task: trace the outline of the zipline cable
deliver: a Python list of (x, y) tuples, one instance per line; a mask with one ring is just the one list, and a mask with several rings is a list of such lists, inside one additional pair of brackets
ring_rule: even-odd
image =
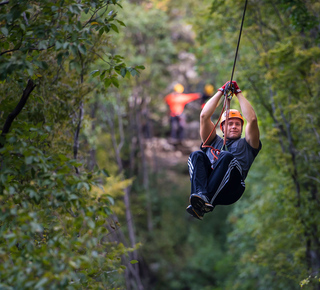
[[(242, 18), (240, 30), (238, 40), (237, 45), (233, 67), (230, 81), (229, 85), (230, 91), (231, 89), (231, 93), (228, 97), (228, 89), (227, 87), (224, 93), (225, 95), (226, 111), (225, 130), (223, 131), (227, 133), (228, 127), (229, 114), (230, 104), (231, 100), (234, 92), (233, 91), (232, 82), (235, 68), (240, 42), (242, 31), (245, 15), (247, 4), (247, 0), (246, 0)], [(227, 140), (226, 136), (227, 134), (225, 133), (224, 135), (224, 139), (223, 148), (225, 148), (227, 151), (226, 140)]]
[[(220, 120), (223, 113), (224, 109), (226, 109), (225, 132), (226, 132), (228, 125), (228, 118), (230, 106), (230, 102), (232, 98), (233, 93), (232, 86), (232, 82), (236, 64), (241, 37), (243, 26), (248, 0), (246, 0), (245, 3), (239, 34), (236, 50), (231, 77), (229, 84), (230, 85), (225, 88), (224, 94), (225, 98), (223, 107), (217, 122), (209, 135), (203, 144), (202, 147), (207, 147), (211, 148), (211, 153), (213, 154), (214, 158), (217, 158), (215, 154), (216, 153), (221, 151), (218, 149), (213, 148), (212, 146), (206, 145), (207, 141), (208, 141)], [(223, 148), (227, 148), (226, 145), (226, 134), (224, 134), (224, 139)], [(228, 95), (229, 91), (231, 91), (232, 92)]]
[(231, 76), (230, 83), (232, 83), (235, 67), (238, 54), (238, 53), (240, 42), (243, 26), (246, 10), (247, 4), (248, 1), (246, 0), (244, 9), (242, 19), (239, 35), (238, 40), (236, 51), (233, 67)]

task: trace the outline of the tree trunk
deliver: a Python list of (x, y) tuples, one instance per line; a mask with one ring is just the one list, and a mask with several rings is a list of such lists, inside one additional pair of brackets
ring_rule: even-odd
[[(97, 164), (96, 159), (96, 149), (91, 147), (89, 151), (89, 155), (87, 163), (88, 165), (88, 170), (92, 172)], [(98, 102), (96, 101), (93, 105), (91, 109), (91, 112), (90, 116), (93, 121), (95, 117), (98, 107)], [(95, 122), (92, 122), (91, 129), (92, 132), (96, 131), (95, 130)]]
[[(120, 136), (120, 140), (119, 145), (116, 139), (113, 117), (109, 112), (106, 112), (107, 119), (110, 130), (111, 137), (113, 146), (115, 153), (120, 175), (123, 173), (123, 164), (121, 158), (120, 152), (124, 142), (123, 124), (119, 106), (117, 106), (115, 110), (117, 115), (118, 120), (118, 124)], [(129, 239), (131, 247), (135, 247), (136, 241), (134, 230), (134, 226), (130, 203), (130, 187), (126, 187), (124, 191), (124, 203), (125, 207), (126, 221), (128, 228)], [(139, 273), (139, 269), (137, 264), (132, 265), (129, 260), (127, 264), (126, 275), (127, 290), (134, 289), (135, 284), (139, 290), (143, 290), (144, 288), (141, 281)], [(136, 251), (131, 252), (128, 257), (132, 260), (138, 260), (138, 255)], [(118, 100), (121, 98), (118, 96)], [(124, 176), (122, 178), (124, 181)]]
[[(149, 185), (149, 170), (145, 154), (145, 139), (143, 133), (143, 128), (141, 120), (141, 110), (136, 108), (135, 113), (136, 114), (135, 118), (137, 126), (137, 133), (140, 152), (141, 157), (142, 173), (143, 187), (146, 195), (147, 205), (146, 203), (147, 217), (147, 227), (149, 232), (153, 231), (152, 212), (152, 204)], [(142, 103), (135, 101), (135, 102), (138, 106), (140, 109), (142, 107)], [(140, 95), (136, 91), (134, 97), (136, 101), (137, 99), (137, 95)]]

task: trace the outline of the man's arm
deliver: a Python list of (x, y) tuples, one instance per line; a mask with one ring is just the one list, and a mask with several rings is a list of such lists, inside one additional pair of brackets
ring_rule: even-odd
[[(202, 142), (205, 142), (214, 127), (214, 123), (211, 121), (211, 117), (215, 111), (217, 106), (218, 106), (219, 101), (223, 94), (220, 90), (214, 96), (210, 98), (203, 108), (200, 115), (200, 135)], [(216, 135), (216, 131), (215, 129), (206, 144), (210, 144)]]
[(238, 98), (242, 113), (244, 118), (246, 119), (247, 123), (245, 131), (245, 138), (248, 144), (252, 147), (256, 149), (260, 148), (259, 147), (259, 142), (260, 136), (257, 118), (256, 114), (252, 106), (249, 101), (245, 98), (241, 92), (240, 92), (236, 94), (237, 99)]

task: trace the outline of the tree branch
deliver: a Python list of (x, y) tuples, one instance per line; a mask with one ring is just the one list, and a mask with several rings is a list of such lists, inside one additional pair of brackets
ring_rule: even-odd
[[(5, 137), (5, 136), (9, 131), (13, 121), (19, 114), (24, 107), (31, 93), (36, 86), (33, 82), (32, 80), (28, 80), (27, 86), (26, 87), (23, 92), (22, 96), (19, 102), (15, 108), (8, 116), (4, 125), (2, 129), (1, 136), (1, 137)], [(0, 148), (2, 148), (4, 144), (1, 144), (0, 142)]]
[(7, 53), (8, 53), (19, 50), (19, 48), (17, 49), (12, 49), (5, 51), (1, 52), (0, 55), (1, 56)]
[[(83, 25), (83, 29), (84, 28), (90, 23), (93, 21), (94, 21), (98, 18), (99, 18), (104, 14), (105, 14), (108, 9), (108, 5), (109, 5), (108, 3), (104, 5), (100, 8), (95, 10), (88, 21), (85, 21), (87, 22)], [(98, 12), (103, 9), (105, 8), (106, 7), (105, 11), (100, 15), (98, 15)], [(94, 18), (95, 15), (96, 15), (98, 16)]]
[(9, 1), (3, 1), (5, 2), (2, 2), (1, 1), (0, 6), (7, 4), (9, 4)]

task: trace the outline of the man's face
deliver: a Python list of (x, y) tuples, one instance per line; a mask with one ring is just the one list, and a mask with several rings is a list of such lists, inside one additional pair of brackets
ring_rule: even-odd
[[(228, 125), (226, 137), (229, 139), (237, 139), (241, 137), (242, 131), (242, 122), (240, 119), (236, 118), (231, 118), (229, 119), (228, 120)], [(224, 134), (225, 132), (225, 122), (224, 122), (222, 127), (223, 131)]]

